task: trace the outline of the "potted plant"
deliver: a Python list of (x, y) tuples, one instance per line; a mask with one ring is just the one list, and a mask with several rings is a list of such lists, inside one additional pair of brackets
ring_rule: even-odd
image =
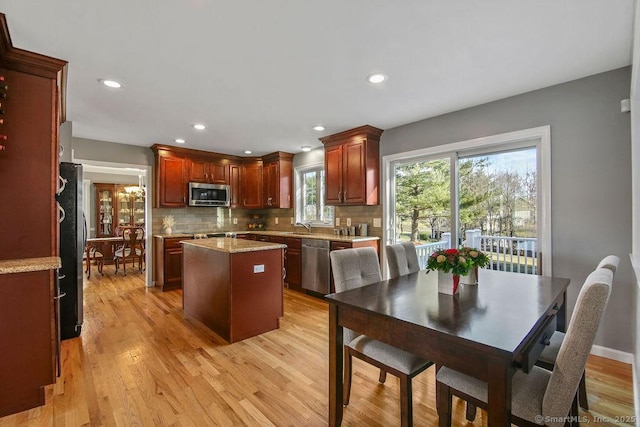
[(462, 247), (459, 252), (469, 261), (470, 265), (470, 269), (469, 273), (461, 278), (461, 282), (465, 284), (477, 284), (478, 276), (478, 267), (484, 267), (490, 264), (490, 259), (488, 255), (476, 248), (466, 247)]
[(432, 253), (429, 257), (427, 263), (427, 270), (438, 270), (438, 291), (443, 293), (452, 294), (457, 294), (460, 277), (468, 274), (471, 264), (468, 258), (458, 249), (451, 248), (438, 250)]

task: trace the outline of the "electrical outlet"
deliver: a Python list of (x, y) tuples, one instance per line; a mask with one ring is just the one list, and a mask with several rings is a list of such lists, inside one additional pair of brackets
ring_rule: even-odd
[(238, 224), (238, 220), (237, 218), (233, 218), (233, 224), (236, 225)]
[(279, 222), (279, 218), (277, 217), (275, 217), (275, 223), (277, 226)]
[(340, 226), (340, 218), (338, 217), (336, 218), (335, 219), (335, 226)]
[(290, 217), (290, 224), (293, 225), (294, 223), (294, 217)]
[(376, 227), (381, 227), (381, 218), (374, 218), (373, 221), (373, 226)]
[(347, 218), (346, 220), (346, 224), (347, 226), (351, 226), (351, 218)]
[(256, 273), (263, 273), (265, 270), (265, 266), (263, 265), (254, 265), (253, 268), (253, 272)]

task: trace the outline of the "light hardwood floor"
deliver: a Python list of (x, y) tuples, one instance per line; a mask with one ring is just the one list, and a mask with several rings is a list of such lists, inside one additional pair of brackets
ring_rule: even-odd
[[(153, 288), (145, 288), (142, 274), (129, 272), (126, 277), (111, 275), (111, 266), (105, 266), (105, 276), (95, 275), (85, 282), (85, 323), (81, 337), (64, 341), (62, 347), (63, 373), (55, 385), (47, 387), (47, 405), (0, 419), (0, 426), (146, 426), (161, 425), (182, 426), (237, 425), (327, 426), (328, 402), (328, 312), (326, 302), (285, 289), (285, 313), (278, 330), (229, 345), (203, 326), (182, 316), (180, 291), (160, 292)], [(390, 375), (385, 385), (377, 384), (378, 370), (355, 359), (351, 403), (345, 410), (343, 426), (399, 426), (399, 401), (398, 380)], [(591, 411), (584, 416), (633, 416), (631, 366), (592, 356), (586, 372)], [(434, 369), (430, 368), (414, 380), (414, 425), (419, 426), (436, 426)], [(479, 410), (474, 424), (464, 422), (464, 403), (454, 399), (454, 425), (486, 425), (485, 413)]]

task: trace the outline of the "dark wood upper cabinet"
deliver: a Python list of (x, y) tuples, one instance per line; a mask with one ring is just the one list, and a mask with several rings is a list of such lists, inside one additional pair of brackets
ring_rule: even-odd
[(325, 145), (325, 202), (330, 205), (379, 205), (379, 141), (383, 130), (366, 125), (319, 139)]
[(278, 152), (263, 157), (263, 207), (268, 208), (292, 208), (293, 179), (293, 155), (288, 153)]
[(230, 188), (230, 207), (251, 209), (272, 208), (290, 208), (294, 205), (292, 200), (293, 188), (293, 153), (278, 152), (260, 157), (243, 157), (155, 144), (151, 148), (155, 155), (155, 207), (186, 207), (188, 203), (188, 182), (220, 184), (228, 184)]
[(241, 192), (240, 183), (240, 170), (241, 168), (239, 164), (229, 164), (229, 173), (230, 197), (230, 208), (237, 208), (242, 206)]
[(256, 160), (254, 161), (245, 163), (241, 165), (240, 173), (241, 203), (242, 207), (249, 209), (258, 209), (263, 207), (262, 201), (263, 179), (263, 169), (262, 160)]
[(155, 181), (156, 194), (155, 203), (155, 207), (185, 207), (187, 204), (187, 188), (188, 184), (187, 169), (187, 162), (184, 158), (175, 156), (165, 150), (155, 150), (156, 156)]
[(228, 172), (229, 166), (221, 162), (213, 162), (206, 159), (192, 158), (190, 160), (189, 177), (188, 181), (191, 182), (209, 183), (218, 184), (229, 184)]

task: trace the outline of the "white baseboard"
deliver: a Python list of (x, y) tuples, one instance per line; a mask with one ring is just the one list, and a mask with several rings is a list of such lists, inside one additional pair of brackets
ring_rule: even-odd
[(602, 346), (597, 345), (593, 345), (591, 350), (591, 354), (603, 357), (621, 362), (629, 364), (633, 364), (634, 358), (633, 354), (610, 348)]

